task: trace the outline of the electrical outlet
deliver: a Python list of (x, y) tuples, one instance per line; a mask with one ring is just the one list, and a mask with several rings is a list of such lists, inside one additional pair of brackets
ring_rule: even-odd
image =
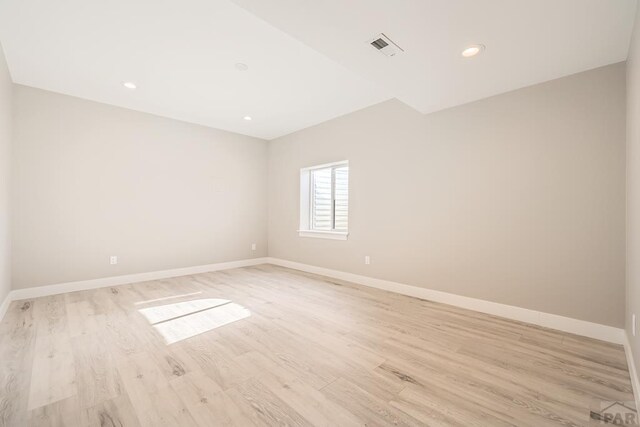
[(370, 260), (370, 256), (365, 256), (364, 261), (365, 264), (368, 265), (371, 263)]
[(636, 314), (632, 314), (632, 335), (635, 336), (636, 336), (636, 328), (637, 330), (636, 321)]
[(257, 245), (256, 243), (252, 243), (251, 248), (252, 251), (255, 251), (257, 249)]
[(118, 263), (118, 259), (117, 256), (111, 256), (110, 259), (110, 263), (111, 265), (115, 265)]

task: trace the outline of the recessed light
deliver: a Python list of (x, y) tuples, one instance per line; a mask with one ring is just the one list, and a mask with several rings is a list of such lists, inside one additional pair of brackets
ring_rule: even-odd
[(249, 66), (243, 63), (237, 63), (236, 62), (235, 67), (238, 71), (247, 71)]
[(252, 117), (248, 116), (244, 116), (243, 119), (247, 121), (251, 121), (252, 119)]
[(137, 85), (135, 83), (128, 81), (122, 83), (125, 88), (133, 90), (137, 88)]
[(477, 45), (472, 45), (464, 49), (461, 53), (463, 57), (472, 57), (478, 54), (484, 50), (485, 46), (481, 44), (475, 44)]

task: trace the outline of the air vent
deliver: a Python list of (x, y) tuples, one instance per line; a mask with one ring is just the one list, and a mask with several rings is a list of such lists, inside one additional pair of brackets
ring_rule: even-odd
[(394, 56), (400, 53), (404, 50), (401, 48), (386, 36), (386, 35), (382, 33), (369, 41), (370, 45), (380, 52), (387, 56)]
[(370, 43), (379, 50), (384, 48), (384, 47), (388, 46), (388, 43), (383, 40), (382, 38), (379, 38)]

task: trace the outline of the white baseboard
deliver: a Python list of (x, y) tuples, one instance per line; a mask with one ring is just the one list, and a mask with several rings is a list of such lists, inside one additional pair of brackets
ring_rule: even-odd
[(0, 321), (4, 318), (10, 303), (17, 300), (34, 298), (64, 293), (133, 283), (250, 266), (268, 263), (298, 270), (330, 277), (366, 286), (485, 313), (601, 340), (624, 345), (636, 402), (636, 407), (640, 409), (640, 384), (628, 337), (623, 329), (523, 308), (399, 283), (310, 265), (271, 257), (250, 259), (127, 275), (64, 283), (14, 290), (9, 293), (0, 306)]
[(630, 376), (635, 398), (636, 407), (640, 412), (640, 379), (638, 376), (638, 372), (630, 343), (630, 337), (625, 333), (625, 341), (624, 345), (629, 371)]
[(267, 262), (272, 264), (326, 276), (392, 292), (436, 302), (447, 304), (471, 310), (537, 325), (618, 344), (624, 345), (626, 336), (623, 329), (528, 309), (449, 293), (355, 274), (269, 257)]
[(276, 258), (265, 257), (197, 266), (95, 279), (13, 290), (8, 295), (0, 307), (0, 319), (2, 319), (10, 303), (17, 300), (46, 296), (63, 293), (181, 276), (269, 263), (303, 271), (309, 272), (422, 299), (433, 301), (542, 326), (623, 345), (626, 344), (626, 335), (623, 329), (523, 308), (404, 284), (295, 262)]
[(256, 258), (250, 259), (181, 268), (150, 272), (117, 276), (49, 285), (12, 290), (0, 307), (0, 319), (1, 321), (9, 305), (13, 301), (34, 298), (70, 292), (141, 282), (195, 274), (263, 264), (267, 262), (267, 258)]

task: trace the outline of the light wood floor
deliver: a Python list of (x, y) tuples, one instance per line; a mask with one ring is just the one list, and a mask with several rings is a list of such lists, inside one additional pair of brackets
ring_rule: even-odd
[(0, 325), (0, 425), (132, 426), (303, 425), (339, 426), (364, 425), (503, 426), (588, 425), (590, 407), (601, 400), (633, 401), (630, 380), (622, 347), (465, 310), (357, 286), (270, 265), (259, 266), (107, 288), (14, 302)]

